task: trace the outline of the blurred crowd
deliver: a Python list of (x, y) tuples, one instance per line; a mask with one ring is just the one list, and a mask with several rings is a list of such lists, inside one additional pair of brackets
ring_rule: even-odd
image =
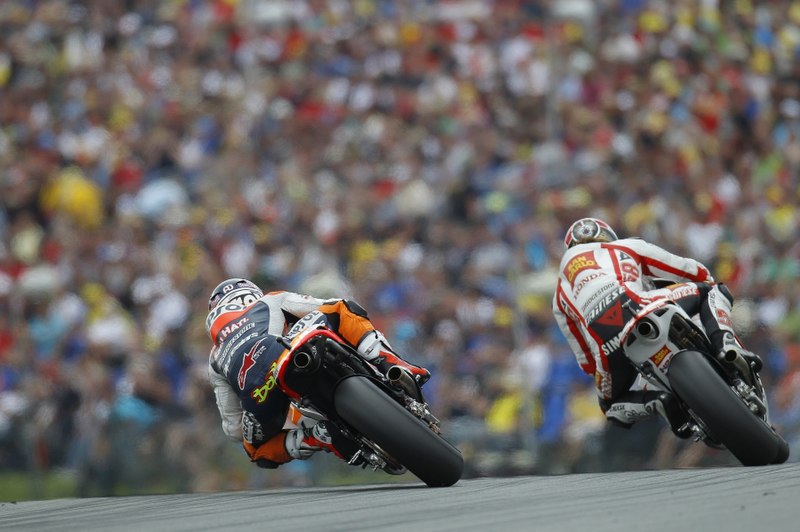
[(725, 458), (699, 444), (685, 448), (665, 436), (657, 419), (627, 432), (608, 429), (595, 402), (592, 379), (582, 374), (552, 319), (550, 307), (565, 228), (580, 215), (600, 216), (624, 236), (637, 235), (706, 263), (736, 294), (735, 323), (747, 346), (764, 357), (773, 418), (798, 454), (800, 447), (800, 250), (796, 240), (800, 212), (800, 1), (638, 0), (126, 0), (6, 0), (0, 3), (0, 471), (71, 471), (80, 495), (115, 493), (124, 485), (142, 489), (211, 490), (293, 483), (315, 463), (266, 472), (242, 464), (243, 452), (224, 439), (205, 372), (209, 345), (203, 324), (209, 290), (225, 277), (245, 276), (270, 289), (358, 299), (401, 354), (434, 372), (426, 391), (435, 412), (468, 458), (468, 475), (551, 473), (714, 463)]

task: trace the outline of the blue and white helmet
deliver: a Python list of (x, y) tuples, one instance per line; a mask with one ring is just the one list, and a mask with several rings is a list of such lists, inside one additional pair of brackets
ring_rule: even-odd
[(263, 296), (263, 291), (251, 281), (243, 278), (231, 278), (222, 282), (213, 289), (208, 301), (208, 306), (209, 312), (218, 307), (230, 303), (235, 303), (244, 306), (248, 306)]

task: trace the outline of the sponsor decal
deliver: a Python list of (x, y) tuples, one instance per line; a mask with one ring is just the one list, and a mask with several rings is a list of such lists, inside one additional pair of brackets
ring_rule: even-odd
[(267, 347), (259, 347), (262, 341), (259, 341), (253, 346), (251, 350), (244, 355), (241, 367), (239, 371), (237, 381), (240, 389), (244, 390), (245, 383), (247, 374), (249, 371), (255, 364), (260, 355)]
[(234, 323), (229, 324), (220, 330), (217, 337), (217, 341), (224, 340), (228, 335), (237, 330), (250, 320), (249, 318), (245, 317)]
[(620, 348), (621, 344), (622, 336), (622, 330), (618, 334), (603, 344), (602, 343), (601, 349), (604, 355), (608, 356), (609, 355)]
[(584, 276), (574, 289), (574, 296), (577, 297), (582, 290), (589, 282), (598, 278), (603, 275), (600, 273), (594, 273)]
[(257, 325), (254, 323), (248, 323), (229, 339), (228, 345), (232, 345), (238, 340), (247, 332), (255, 327)]
[(593, 251), (588, 251), (577, 255), (568, 262), (563, 271), (563, 273), (573, 287), (577, 275), (582, 272), (590, 269), (597, 270), (601, 269), (596, 260)]
[(623, 289), (618, 289), (610, 293), (600, 300), (591, 311), (587, 314), (587, 322), (592, 322), (612, 304), (624, 291)]
[(605, 325), (615, 327), (622, 327), (624, 324), (623, 311), (620, 299), (617, 299), (600, 317), (595, 320), (595, 324)]
[[(611, 290), (615, 290), (615, 294), (617, 293), (616, 289), (620, 286), (615, 282), (610, 282), (595, 290), (593, 294), (587, 298), (582, 307), (583, 311), (585, 312), (587, 308), (591, 307), (597, 300), (599, 298)], [(623, 293), (620, 290), (619, 293)]]
[(247, 307), (237, 304), (233, 303), (229, 303), (224, 305), (219, 306), (212, 310), (207, 317), (206, 322), (209, 329), (211, 328), (210, 325), (222, 314), (228, 312), (238, 312), (243, 310)]
[(256, 323), (248, 323), (232, 336), (228, 338), (224, 344), (221, 344), (221, 348), (217, 359), (218, 364), (222, 366), (226, 376), (230, 369), (230, 365), (232, 358), (232, 354), (243, 344), (255, 337), (257, 337), (259, 333), (255, 332), (251, 333), (240, 342), (236, 343), (244, 334), (255, 327)]
[(660, 350), (650, 357), (650, 359), (656, 366), (660, 366), (665, 357), (671, 352), (667, 346), (663, 346)]
[(729, 314), (722, 309), (716, 309), (716, 317), (719, 324), (725, 326), (732, 328), (733, 324)]
[(277, 361), (272, 363), (272, 365), (267, 373), (265, 383), (261, 386), (253, 390), (250, 395), (259, 405), (266, 401), (269, 394), (275, 387), (277, 384)]
[(319, 311), (312, 311), (304, 316), (295, 323), (286, 335), (288, 338), (292, 339), (303, 330), (315, 323), (320, 322), (318, 323), (324, 322), (325, 316)]
[(692, 284), (680, 284), (673, 288), (670, 289), (669, 298), (674, 301), (686, 297), (694, 296), (699, 294), (699, 290), (696, 285)]
[(252, 445), (259, 445), (263, 443), (265, 439), (262, 426), (255, 416), (252, 412), (245, 412), (242, 419), (243, 439), (248, 443)]

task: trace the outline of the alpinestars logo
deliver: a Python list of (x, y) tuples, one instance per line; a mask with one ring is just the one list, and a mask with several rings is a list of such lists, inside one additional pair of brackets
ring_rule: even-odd
[(261, 342), (261, 340), (253, 346), (249, 352), (244, 355), (239, 373), (238, 374), (238, 384), (240, 389), (244, 391), (247, 373), (254, 366), (259, 354), (256, 352)]

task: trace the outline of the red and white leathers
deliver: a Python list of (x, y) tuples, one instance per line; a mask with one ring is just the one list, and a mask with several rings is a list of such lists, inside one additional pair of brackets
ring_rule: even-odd
[[(636, 306), (660, 298), (670, 298), (692, 313), (699, 313), (705, 327), (718, 337), (720, 331), (731, 331), (730, 315), (732, 300), (726, 290), (719, 291), (711, 274), (704, 265), (690, 258), (681, 257), (640, 239), (628, 238), (606, 243), (595, 242), (575, 245), (567, 250), (561, 260), (559, 278), (553, 302), (554, 317), (573, 351), (580, 366), (587, 374), (594, 375), (601, 406), (605, 411), (614, 400), (631, 388), (637, 375), (623, 358), (620, 346), (621, 333), (624, 326), (633, 316), (626, 303), (630, 301)], [(667, 288), (655, 289), (650, 278), (662, 278), (682, 283)]]

